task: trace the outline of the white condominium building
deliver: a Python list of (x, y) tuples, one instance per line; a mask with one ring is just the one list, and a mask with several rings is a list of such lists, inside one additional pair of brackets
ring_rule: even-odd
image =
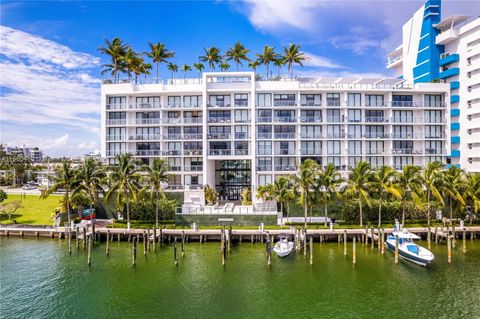
[(102, 155), (112, 164), (118, 154), (129, 153), (145, 163), (151, 163), (156, 158), (164, 158), (169, 162), (171, 169), (170, 187), (193, 189), (207, 184), (215, 188), (230, 201), (238, 199), (243, 188), (249, 187), (255, 192), (256, 186), (271, 183), (278, 177), (295, 173), (300, 162), (310, 158), (323, 165), (334, 163), (338, 170), (345, 172), (360, 160), (368, 161), (374, 166), (391, 165), (398, 169), (408, 164), (422, 166), (431, 161), (445, 161), (449, 148), (449, 115), (450, 87), (446, 84), (421, 83), (407, 86), (397, 79), (329, 78), (265, 81), (257, 80), (254, 72), (221, 72), (215, 73), (204, 73), (201, 79), (176, 80), (158, 83), (138, 84), (129, 82), (115, 83), (105, 82), (102, 86)]
[(475, 171), (480, 172), (480, 17), (451, 16), (441, 20), (441, 0), (428, 0), (403, 27), (403, 43), (388, 55), (387, 67), (396, 71), (397, 75), (408, 83), (416, 83), (437, 81), (449, 83), (451, 91), (450, 98), (451, 134), (450, 139), (451, 147), (449, 151), (448, 162), (469, 171)]

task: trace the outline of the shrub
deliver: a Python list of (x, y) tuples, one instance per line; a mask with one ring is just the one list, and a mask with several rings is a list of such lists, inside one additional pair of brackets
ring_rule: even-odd
[[(133, 220), (150, 221), (155, 220), (156, 211), (155, 202), (147, 197), (143, 197), (131, 206), (130, 218)], [(162, 220), (170, 220), (174, 219), (175, 212), (177, 205), (177, 201), (174, 199), (158, 199), (159, 219)]]

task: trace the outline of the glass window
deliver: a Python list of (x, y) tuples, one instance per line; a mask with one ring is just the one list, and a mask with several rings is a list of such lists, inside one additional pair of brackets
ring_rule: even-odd
[(361, 94), (359, 93), (348, 93), (348, 106), (352, 107), (357, 106), (361, 106)]
[(184, 96), (184, 107), (201, 107), (202, 105), (202, 96)]
[(334, 154), (341, 154), (341, 142), (339, 141), (327, 141), (327, 154), (331, 155)]
[(424, 98), (425, 106), (426, 107), (442, 107), (443, 105), (442, 95), (432, 95), (426, 94)]
[(367, 107), (370, 106), (384, 106), (384, 96), (382, 95), (366, 95), (365, 98), (365, 104)]
[(257, 107), (271, 107), (271, 94), (269, 93), (258, 93), (257, 96)]
[(301, 106), (321, 106), (322, 103), (321, 102), (322, 97), (321, 94), (301, 94), (300, 96)]
[(340, 94), (338, 93), (327, 93), (327, 106), (340, 106)]
[(274, 94), (274, 106), (295, 106), (295, 94)]

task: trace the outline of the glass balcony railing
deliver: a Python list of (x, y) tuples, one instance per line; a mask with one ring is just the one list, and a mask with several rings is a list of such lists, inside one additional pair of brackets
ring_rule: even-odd
[(106, 121), (106, 125), (126, 125), (126, 119), (107, 119)]
[(127, 108), (125, 103), (113, 103), (109, 104), (106, 104), (106, 110), (125, 110)]
[(160, 124), (161, 120), (160, 118), (138, 118), (135, 120), (136, 124), (140, 125), (145, 124)]
[(157, 102), (140, 102), (138, 103), (130, 104), (129, 107), (129, 109), (147, 109), (160, 108), (162, 107), (161, 103)]
[(274, 133), (274, 138), (277, 139), (294, 139), (295, 137), (295, 133)]
[(106, 140), (109, 141), (121, 141), (126, 140), (126, 136), (124, 135), (106, 135)]
[(209, 155), (216, 156), (221, 156), (232, 155), (232, 153), (231, 149), (210, 149), (209, 151)]
[(138, 135), (133, 135), (129, 136), (129, 140), (160, 140), (161, 137), (160, 134), (136, 134)]
[(288, 107), (292, 106), (296, 106), (296, 101), (294, 100), (274, 100), (273, 106)]

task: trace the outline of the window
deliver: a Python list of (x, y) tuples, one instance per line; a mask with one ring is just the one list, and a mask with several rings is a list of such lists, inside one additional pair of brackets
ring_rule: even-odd
[(361, 106), (361, 94), (359, 93), (348, 93), (348, 102), (347, 102), (349, 107), (360, 106)]
[(208, 122), (213, 123), (229, 123), (231, 120), (231, 111), (209, 111), (209, 115)]
[(366, 159), (367, 162), (369, 162), (372, 168), (380, 168), (378, 167), (384, 166), (384, 157), (376, 156), (367, 156)]
[(202, 105), (202, 96), (184, 96), (184, 107), (201, 107)]
[(404, 111), (394, 110), (393, 113), (393, 121), (396, 123), (413, 123), (413, 111)]
[(321, 94), (301, 94), (300, 96), (301, 106), (321, 106), (321, 98), (322, 98)]
[(411, 95), (393, 95), (392, 100), (393, 98), (392, 105), (392, 106), (403, 107), (412, 107), (413, 105), (413, 96)]
[(125, 120), (126, 118), (126, 112), (108, 112), (108, 119), (114, 120), (112, 119)]
[(229, 95), (210, 95), (209, 98), (209, 106), (226, 107), (230, 107), (231, 105), (231, 96)]
[(366, 95), (365, 98), (365, 104), (367, 107), (378, 106), (384, 106), (384, 96), (382, 95)]
[(360, 156), (349, 156), (348, 159), (348, 165), (349, 169), (351, 169), (356, 166), (358, 162), (362, 161), (362, 157)]
[(413, 141), (393, 141), (392, 144), (392, 150), (393, 154), (412, 154), (413, 152)]
[(443, 126), (437, 125), (426, 125), (425, 128), (425, 137), (428, 138), (442, 138), (444, 134), (442, 127)]
[(295, 111), (287, 110), (275, 110), (274, 113), (275, 121), (282, 122), (295, 122)]
[(383, 154), (384, 152), (384, 142), (382, 141), (367, 141), (365, 142), (366, 148), (366, 154), (369, 155)]
[(295, 94), (274, 94), (274, 106), (295, 106)]
[(117, 156), (115, 155), (126, 153), (126, 143), (107, 143), (107, 156)]
[(257, 107), (271, 107), (271, 94), (269, 93), (258, 93), (257, 96)]
[(301, 110), (301, 122), (322, 122), (322, 111), (320, 110)]
[(413, 165), (413, 157), (411, 156), (394, 156), (393, 159), (393, 165), (395, 169), (403, 169), (404, 166), (409, 165)]
[(348, 154), (351, 155), (361, 155), (362, 153), (362, 142), (360, 141), (348, 141)]
[(120, 96), (122, 97), (108, 97), (107, 100), (107, 104), (106, 108), (107, 110), (116, 109), (124, 109), (126, 105), (126, 97), (124, 96)]
[(235, 138), (238, 139), (247, 139), (248, 137), (248, 126), (244, 125), (239, 125), (235, 126)]
[(380, 110), (366, 110), (365, 113), (365, 122), (380, 123), (385, 121), (384, 118), (384, 111)]
[(136, 135), (135, 139), (139, 140), (144, 139), (159, 139), (160, 135), (160, 128), (158, 127), (137, 127), (136, 130)]
[(262, 139), (271, 139), (272, 137), (272, 126), (270, 125), (258, 125), (257, 128), (257, 138)]
[(384, 132), (384, 126), (376, 125), (369, 125), (365, 126), (365, 137), (368, 138), (382, 138), (386, 137), (386, 134)]
[(424, 113), (424, 121), (427, 123), (442, 123), (443, 121), (442, 111), (430, 110), (425, 110)]
[(341, 154), (341, 142), (339, 141), (327, 141), (327, 153), (328, 155), (337, 154)]
[(442, 107), (443, 105), (442, 99), (442, 95), (432, 95), (426, 94), (424, 98), (425, 106), (426, 107)]
[(108, 127), (107, 130), (106, 138), (107, 142), (109, 140), (115, 141), (113, 140), (125, 140), (126, 138), (126, 128), (124, 127)]
[(338, 93), (327, 93), (327, 106), (340, 106), (340, 94)]
[(236, 141), (235, 144), (235, 155), (248, 155), (249, 151), (248, 150), (248, 142), (246, 141)]
[(322, 155), (322, 143), (319, 141), (302, 141), (301, 144), (301, 155)]
[(234, 95), (234, 98), (235, 106), (244, 107), (248, 106), (248, 94), (246, 93), (238, 93)]
[(295, 138), (295, 126), (291, 125), (275, 125), (274, 128), (275, 138)]
[(270, 141), (260, 141), (258, 142), (257, 143), (257, 155), (271, 155), (272, 153), (272, 142)]
[(136, 118), (137, 120), (142, 119), (159, 119), (160, 117), (160, 112), (136, 112)]
[(413, 138), (413, 126), (394, 125), (393, 128), (393, 138)]
[(425, 153), (428, 154), (442, 154), (443, 152), (443, 142), (441, 141), (425, 141)]
[(243, 123), (248, 122), (250, 121), (248, 114), (249, 111), (247, 110), (235, 110), (235, 122)]
[(181, 97), (179, 96), (168, 96), (167, 101), (168, 107), (180, 107), (181, 105)]
[(275, 171), (292, 171), (296, 170), (296, 161), (295, 157), (275, 157), (274, 161), (275, 167)]
[(335, 167), (337, 170), (341, 170), (342, 169), (341, 164), (341, 157), (339, 156), (328, 156), (327, 158), (327, 162), (329, 163), (333, 163)]
[(136, 97), (136, 107), (139, 108), (147, 108), (160, 107), (160, 97), (158, 96), (155, 96), (151, 97)]
[(270, 157), (258, 157), (257, 160), (257, 170), (260, 171), (271, 171), (272, 169), (272, 158)]
[(270, 175), (259, 175), (258, 185), (261, 186), (263, 186), (268, 185), (272, 183), (272, 176)]
[(275, 155), (294, 155), (296, 154), (295, 149), (295, 142), (291, 141), (280, 141), (274, 143), (275, 153)]
[(355, 110), (349, 109), (348, 112), (348, 122), (361, 122), (361, 110)]
[(301, 128), (301, 138), (322, 138), (322, 128), (321, 126), (313, 125), (302, 125)]
[(327, 122), (341, 122), (342, 118), (341, 120), (340, 114), (340, 110), (336, 109), (335, 110), (331, 109), (328, 109), (327, 112)]
[(361, 138), (362, 136), (361, 131), (362, 133), (361, 126), (362, 125), (348, 125), (348, 138)]
[(327, 137), (332, 138), (342, 138), (343, 136), (342, 132), (341, 131), (341, 126), (339, 125), (328, 125), (327, 128)]
[(264, 109), (261, 109), (257, 110), (257, 120), (258, 122), (269, 123), (272, 121), (272, 110)]

